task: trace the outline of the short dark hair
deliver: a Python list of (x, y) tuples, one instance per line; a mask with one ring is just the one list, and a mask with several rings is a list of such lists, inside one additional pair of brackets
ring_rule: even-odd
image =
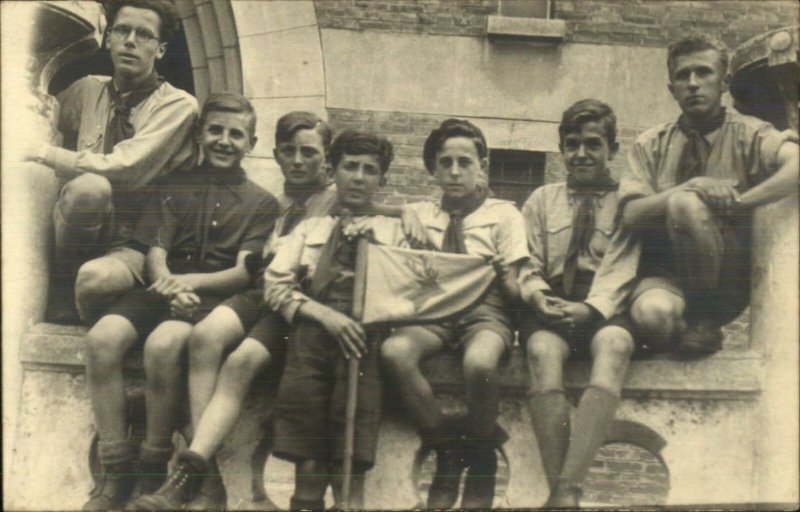
[(423, 152), (423, 159), (426, 169), (432, 173), (435, 168), (436, 153), (441, 149), (447, 139), (458, 137), (464, 137), (470, 139), (474, 142), (479, 158), (485, 158), (488, 154), (488, 149), (486, 140), (484, 134), (477, 126), (466, 120), (451, 118), (442, 122), (438, 128), (432, 130), (425, 142)]
[(100, 0), (104, 7), (108, 28), (112, 27), (119, 12), (123, 7), (131, 7), (151, 10), (157, 13), (160, 19), (159, 34), (159, 40), (164, 43), (169, 42), (172, 38), (180, 29), (180, 18), (176, 7), (173, 1), (169, 0)]
[(331, 164), (335, 170), (344, 155), (375, 155), (378, 159), (381, 169), (382, 176), (386, 173), (394, 157), (393, 146), (391, 142), (384, 136), (375, 134), (350, 130), (346, 130), (337, 136), (330, 147), (329, 158)]
[(609, 105), (601, 101), (594, 99), (584, 99), (575, 103), (563, 112), (561, 122), (559, 126), (559, 147), (563, 150), (564, 139), (569, 133), (573, 133), (580, 130), (583, 125), (590, 122), (598, 122), (602, 127), (608, 144), (612, 147), (616, 145), (616, 137), (617, 133), (616, 120), (616, 116)]
[(302, 111), (293, 111), (282, 116), (277, 122), (275, 132), (275, 146), (290, 141), (299, 130), (315, 130), (321, 137), (324, 148), (327, 152), (330, 147), (332, 139), (332, 131), (329, 125), (315, 114), (310, 112)]
[(233, 92), (217, 92), (209, 95), (205, 101), (202, 108), (199, 121), (201, 128), (204, 124), (207, 116), (210, 112), (221, 112), (242, 113), (247, 114), (251, 117), (250, 128), (250, 135), (255, 134), (256, 122), (256, 113), (250, 101), (240, 94)]
[(674, 67), (677, 57), (691, 54), (707, 50), (714, 50), (718, 52), (723, 75), (727, 73), (729, 60), (727, 50), (724, 45), (713, 39), (703, 35), (692, 35), (671, 43), (668, 47), (668, 52), (667, 63), (670, 80), (671, 80)]

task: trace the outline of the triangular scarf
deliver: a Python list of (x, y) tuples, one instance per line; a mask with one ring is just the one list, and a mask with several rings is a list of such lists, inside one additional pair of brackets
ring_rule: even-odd
[(572, 225), (572, 233), (565, 258), (564, 269), (562, 280), (564, 291), (567, 295), (571, 295), (577, 270), (577, 264), (580, 253), (588, 251), (595, 229), (595, 198), (598, 193), (608, 191), (617, 190), (619, 185), (607, 171), (591, 182), (578, 182), (569, 174), (567, 182), (568, 188), (575, 193), (578, 204)]
[(284, 192), (286, 196), (292, 199), (292, 203), (284, 214), (284, 219), (279, 236), (284, 236), (289, 234), (294, 228), (305, 216), (307, 207), (306, 203), (310, 197), (324, 190), (329, 184), (329, 179), (324, 173), (320, 173), (315, 181), (311, 183), (302, 185), (291, 184), (287, 181), (284, 182)]
[(147, 99), (160, 85), (165, 80), (154, 72), (123, 99), (113, 84), (113, 79), (108, 81), (108, 89), (114, 112), (106, 127), (103, 150), (104, 154), (110, 154), (117, 143), (131, 138), (134, 134), (134, 128), (130, 120), (131, 110)]
[(441, 209), (449, 214), (450, 219), (443, 238), (442, 251), (461, 254), (467, 254), (465, 243), (463, 228), (463, 219), (476, 210), (484, 203), (490, 191), (487, 187), (479, 186), (471, 195), (461, 198), (451, 198), (447, 196), (443, 196), (441, 202)]
[(357, 211), (351, 210), (339, 204), (333, 207), (330, 215), (338, 218), (325, 244), (321, 250), (317, 265), (310, 283), (310, 295), (317, 300), (323, 300), (329, 286), (344, 270), (352, 270), (355, 257), (356, 238), (351, 239), (345, 236), (343, 232), (346, 227), (352, 223), (354, 216), (374, 215), (379, 214), (370, 203)]
[(726, 112), (723, 106), (717, 116), (701, 123), (691, 122), (684, 113), (679, 117), (677, 125), (687, 138), (687, 142), (680, 156), (677, 171), (676, 184), (681, 184), (692, 178), (705, 175), (709, 148), (704, 136), (720, 128), (724, 122)]

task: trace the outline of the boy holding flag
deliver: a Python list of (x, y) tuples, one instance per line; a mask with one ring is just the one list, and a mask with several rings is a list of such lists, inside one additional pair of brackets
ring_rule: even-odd
[(383, 183), (393, 155), (392, 144), (384, 137), (347, 130), (336, 138), (328, 153), (337, 189), (337, 201), (329, 215), (303, 220), (281, 246), (265, 273), (265, 301), (270, 308), (281, 313), (292, 328), (285, 369), (275, 406), (273, 454), (296, 464), (295, 489), (290, 506), (291, 510), (323, 510), (326, 488), (331, 482), (338, 502), (342, 489), (340, 480), (345, 426), (346, 390), (348, 359), (355, 357), (361, 359), (355, 422), (355, 444), (353, 450), (353, 507), (363, 508), (363, 475), (374, 463), (379, 423), (382, 392), (375, 341), (386, 336), (367, 330), (352, 317), (357, 237), (364, 236), (379, 244), (398, 246), (406, 244), (400, 220), (376, 215), (378, 210), (372, 202), (374, 194)]

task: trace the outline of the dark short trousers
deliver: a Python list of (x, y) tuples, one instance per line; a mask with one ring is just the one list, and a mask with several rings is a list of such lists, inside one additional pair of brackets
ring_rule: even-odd
[(273, 357), (285, 355), (287, 347), (287, 340), (292, 328), (285, 320), (280, 313), (269, 310), (262, 299), (262, 291), (258, 289), (253, 289), (235, 295), (225, 300), (221, 305), (229, 307), (238, 317), (246, 334), (245, 338), (252, 338), (260, 342)]
[(483, 302), (457, 318), (438, 324), (424, 324), (416, 326), (429, 331), (441, 339), (449, 349), (460, 349), (464, 342), (482, 331), (489, 331), (497, 333), (503, 340), (507, 348), (510, 348), (514, 340), (514, 329), (511, 318), (506, 307), (501, 307), (499, 297), (495, 296)]
[(200, 295), (201, 303), (197, 308), (192, 318), (188, 319), (172, 317), (170, 309), (170, 301), (162, 296), (149, 292), (144, 287), (137, 287), (127, 292), (114, 303), (105, 314), (110, 315), (118, 315), (127, 319), (133, 325), (140, 337), (148, 335), (161, 323), (167, 320), (173, 319), (195, 324), (203, 319), (218, 305), (223, 301), (224, 297), (213, 295)]
[[(335, 338), (329, 335), (321, 325), (311, 321), (299, 320), (292, 333), (285, 367), (274, 409), (275, 413), (273, 451), (276, 456), (295, 463), (308, 459), (323, 461), (339, 461), (343, 460), (348, 365)], [(360, 360), (353, 459), (356, 470), (365, 471), (374, 465), (381, 411), (382, 386), (379, 362), (379, 342), (386, 336), (386, 332), (373, 332), (369, 334), (370, 352)]]
[[(636, 353), (646, 348), (641, 342), (641, 336), (636, 336), (633, 323), (628, 313), (618, 314), (609, 319), (574, 328), (551, 325), (539, 318), (533, 310), (523, 311), (518, 315), (519, 337), (521, 344), (526, 347), (528, 338), (536, 332), (545, 330), (555, 333), (565, 340), (569, 346), (571, 351), (570, 357), (577, 359), (584, 359), (591, 358), (591, 341), (595, 334), (603, 328), (611, 326), (621, 327), (633, 335)], [(571, 301), (581, 302), (586, 299), (591, 288), (594, 274), (589, 272), (579, 272), (576, 276), (571, 294), (567, 295), (560, 280), (549, 283), (553, 295)]]
[(744, 215), (739, 217), (717, 217), (717, 226), (722, 238), (722, 262), (719, 278), (719, 285), (716, 289), (693, 293), (689, 292), (690, 287), (680, 275), (672, 242), (665, 229), (651, 231), (642, 236), (642, 255), (640, 261), (638, 276), (640, 280), (632, 293), (631, 302), (650, 289), (663, 289), (680, 297), (687, 303), (686, 318), (697, 317), (711, 319), (723, 325), (737, 318), (749, 304), (751, 284), (751, 216)]

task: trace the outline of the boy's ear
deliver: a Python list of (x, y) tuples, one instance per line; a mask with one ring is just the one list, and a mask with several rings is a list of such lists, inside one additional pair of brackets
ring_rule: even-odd
[(253, 133), (250, 137), (250, 148), (248, 152), (254, 150), (252, 149), (256, 146), (258, 139), (258, 137), (254, 134)]
[(160, 43), (157, 52), (155, 56), (156, 61), (160, 60), (165, 55), (167, 48), (167, 43)]
[(388, 181), (387, 174), (385, 171), (384, 173), (382, 173), (380, 178), (379, 185), (382, 187), (386, 185)]
[(335, 174), (335, 170), (333, 166), (327, 159), (323, 165), (325, 174), (332, 180)]
[(619, 147), (619, 143), (615, 141), (610, 147), (609, 155), (608, 160), (612, 160), (616, 155), (618, 153)]
[(201, 144), (202, 127), (198, 121), (194, 126), (192, 131), (194, 140), (197, 144)]
[(480, 162), (480, 166), (483, 172), (488, 176), (489, 166), (489, 161), (488, 157), (483, 157)]

